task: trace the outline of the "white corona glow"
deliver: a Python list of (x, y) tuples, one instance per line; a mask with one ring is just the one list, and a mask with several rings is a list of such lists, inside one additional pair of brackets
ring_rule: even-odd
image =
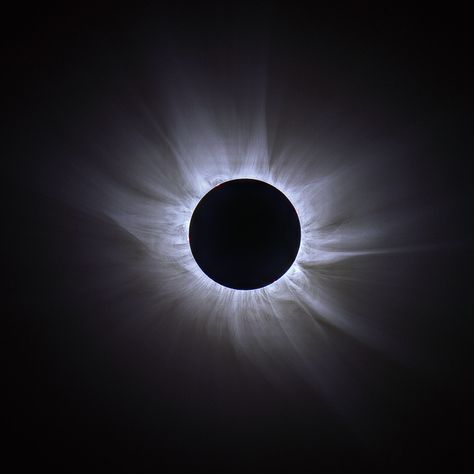
[[(103, 147), (101, 154), (108, 167), (78, 164), (74, 180), (63, 179), (65, 193), (86, 213), (110, 218), (147, 250), (143, 256), (113, 255), (132, 274), (139, 274), (154, 290), (142, 303), (149, 325), (157, 324), (161, 314), (172, 311), (178, 325), (194, 326), (211, 338), (232, 345), (236, 352), (256, 364), (271, 381), (278, 382), (286, 372), (298, 374), (341, 410), (346, 392), (348, 348), (340, 335), (398, 357), (403, 355), (389, 332), (384, 329), (384, 315), (364, 314), (364, 304), (370, 296), (350, 293), (351, 281), (373, 283), (390, 276), (393, 269), (377, 263), (377, 257), (419, 250), (403, 239), (420, 220), (420, 210), (394, 207), (404, 196), (405, 191), (391, 183), (391, 155), (404, 152), (399, 146), (389, 150), (369, 137), (366, 142), (354, 141), (346, 145), (310, 137), (303, 139), (286, 132), (277, 145), (275, 137), (279, 134), (268, 125), (262, 101), (258, 99), (239, 113), (230, 105), (210, 94), (204, 97), (189, 84), (181, 84), (168, 94), (170, 102), (164, 113), (143, 106), (140, 110), (148, 122), (147, 134), (135, 123), (125, 120), (119, 124), (114, 142)], [(255, 290), (234, 290), (216, 283), (204, 274), (193, 258), (188, 241), (190, 219), (197, 204), (208, 191), (220, 183), (240, 178), (250, 178), (267, 182), (285, 194), (298, 212), (301, 228), (301, 244), (295, 262), (283, 276), (271, 285)], [(344, 137), (333, 133), (333, 141), (344, 143)], [(324, 130), (315, 130), (314, 136), (324, 136)]]

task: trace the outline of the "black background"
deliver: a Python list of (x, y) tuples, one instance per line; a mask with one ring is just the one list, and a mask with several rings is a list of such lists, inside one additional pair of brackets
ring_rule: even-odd
[[(470, 27), (466, 12), (425, 9), (376, 9), (361, 3), (349, 8), (317, 8), (294, 4), (285, 7), (223, 4), (189, 7), (184, 4), (126, 7), (78, 4), (58, 8), (36, 7), (4, 12), (2, 60), (6, 83), (3, 90), (4, 115), (7, 121), (4, 158), (7, 211), (3, 229), (7, 237), (3, 320), (7, 322), (4, 384), (7, 448), (12, 473), (30, 464), (62, 473), (84, 468), (89, 471), (168, 472), (286, 471), (291, 472), (424, 472), (438, 467), (446, 472), (470, 472), (472, 436), (472, 319), (470, 254), (469, 165), (472, 154)], [(50, 172), (63, 165), (68, 155), (57, 151), (81, 149), (85, 137), (107, 128), (108, 107), (119, 97), (126, 103), (137, 90), (146, 98), (156, 85), (147, 79), (161, 48), (186, 54), (207, 67), (232, 70), (243, 64), (259, 44), (264, 44), (271, 68), (296, 110), (310, 105), (315, 83), (326, 99), (327, 110), (340, 101), (366, 105), (375, 125), (406, 121), (413, 135), (422, 134), (433, 146), (409, 165), (420, 184), (426, 203), (450, 202), (450, 212), (427, 231), (434, 241), (459, 243), (423, 260), (416, 291), (407, 295), (409, 318), (425, 312), (415, 335), (439, 362), (438, 370), (430, 373), (403, 368), (373, 351), (366, 355), (380, 361), (382, 379), (373, 393), (373, 403), (381, 408), (377, 420), (366, 419), (367, 436), (355, 435), (348, 424), (329, 411), (316, 392), (297, 382), (286, 391), (277, 390), (251, 365), (237, 359), (231, 350), (218, 346), (221, 372), (217, 376), (206, 371), (216, 348), (204, 340), (183, 340), (179, 354), (170, 364), (164, 357), (153, 359), (133, 337), (123, 348), (121, 359), (102, 341), (117, 312), (99, 288), (78, 300), (75, 290), (94, 278), (108, 279), (112, 272), (103, 262), (103, 249), (94, 244), (98, 234), (116, 251), (135, 245), (110, 225), (104, 225), (38, 192), (34, 184), (40, 175), (46, 188), (62, 186)], [(116, 304), (126, 311), (138, 310), (125, 297)], [(189, 361), (199, 359), (199, 374), (189, 374)]]

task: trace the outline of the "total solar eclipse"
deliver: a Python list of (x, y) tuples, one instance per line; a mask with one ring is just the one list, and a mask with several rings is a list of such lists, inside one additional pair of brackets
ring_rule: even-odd
[(189, 240), (192, 253), (198, 265), (208, 277), (225, 287), (242, 290), (256, 289), (269, 285), (284, 275), (294, 262), (300, 246), (301, 234), (300, 222), (296, 211), (292, 204), (283, 193), (268, 183), (253, 179), (237, 179), (222, 183), (207, 193), (196, 206), (190, 223)]

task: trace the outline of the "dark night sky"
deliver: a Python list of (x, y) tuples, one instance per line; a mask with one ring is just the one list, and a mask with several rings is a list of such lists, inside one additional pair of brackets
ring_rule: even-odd
[[(468, 472), (472, 470), (472, 338), (471, 267), (469, 192), (472, 176), (467, 171), (472, 152), (470, 28), (463, 12), (372, 9), (361, 4), (347, 9), (314, 9), (294, 3), (289, 8), (226, 5), (188, 8), (182, 3), (166, 9), (150, 4), (142, 8), (68, 6), (58, 10), (39, 7), (5, 13), (2, 61), (7, 82), (2, 97), (7, 120), (6, 147), (7, 209), (6, 234), (7, 286), (3, 315), (7, 325), (5, 433), (15, 472), (30, 463), (54, 472), (71, 472), (83, 466), (92, 473), (122, 469), (128, 472), (274, 472), (423, 472), (441, 466), (441, 472)], [(353, 350), (378, 368), (379, 380), (366, 392), (378, 415), (345, 420), (328, 409), (318, 393), (296, 378), (277, 389), (250, 362), (241, 359), (226, 345), (185, 332), (173, 357), (159, 347), (173, 321), (172, 310), (159, 316), (164, 320), (161, 334), (156, 340), (142, 328), (120, 342), (103, 336), (126, 313), (141, 311), (136, 301), (150, 290), (137, 274), (132, 298), (114, 291), (115, 304), (97, 282), (110, 281), (117, 267), (108, 264), (108, 255), (140, 250), (133, 238), (39, 190), (67, 187), (56, 170), (68, 169), (68, 157), (87, 149), (91, 140), (98, 146), (112, 133), (115, 108), (133, 113), (137, 97), (160, 104), (160, 74), (175, 57), (184, 57), (203, 71), (196, 81), (206, 83), (208, 76), (222, 77), (222, 89), (246, 90), (246, 76), (266, 62), (270, 94), (281, 99), (279, 107), (288, 120), (287, 130), (306, 130), (311, 119), (316, 95), (328, 121), (342, 110), (364, 117), (381, 136), (404, 123), (405, 140), (421, 139), (424, 149), (412, 161), (400, 156), (400, 169), (408, 169), (420, 190), (420, 200), (440, 211), (421, 236), (446, 247), (417, 259), (416, 270), (406, 272), (412, 288), (405, 296), (404, 319), (416, 321), (409, 336), (423, 347), (422, 356), (434, 361), (430, 370), (414, 369), (400, 364), (376, 350), (354, 344)], [(389, 307), (387, 290), (374, 291), (372, 312)]]

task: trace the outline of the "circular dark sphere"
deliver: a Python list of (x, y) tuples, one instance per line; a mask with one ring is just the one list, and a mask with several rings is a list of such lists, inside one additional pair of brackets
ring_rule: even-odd
[(255, 179), (237, 179), (220, 184), (207, 193), (196, 206), (190, 223), (189, 238), (192, 253), (197, 263), (204, 273), (217, 283), (229, 288), (247, 290), (260, 288), (270, 284), (283, 276), (293, 263), (298, 253), (301, 237), (300, 224), (296, 210), (284, 194), (269, 184)]

